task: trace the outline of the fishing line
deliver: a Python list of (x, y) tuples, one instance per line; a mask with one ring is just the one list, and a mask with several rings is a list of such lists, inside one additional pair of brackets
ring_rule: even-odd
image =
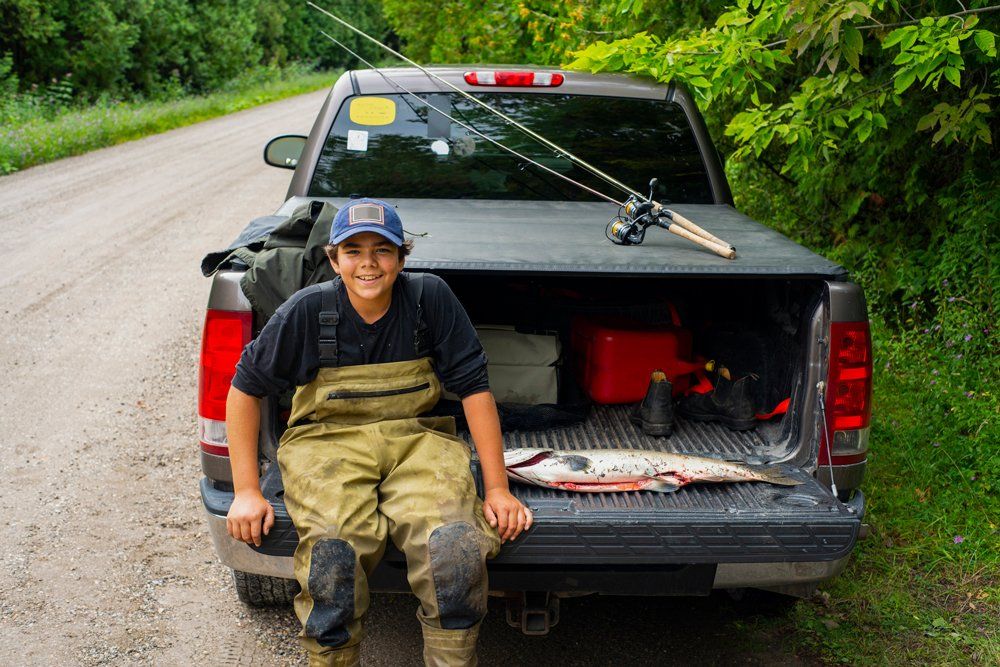
[(320, 33), (345, 50), (379, 75), (391, 86), (409, 95), (424, 105), (435, 111), (460, 126), (524, 161), (529, 163), (608, 202), (622, 207), (622, 203), (600, 192), (534, 160), (484, 134), (472, 126), (455, 118), (393, 80), (360, 55), (321, 29)]
[(509, 116), (493, 108), (489, 105), (425, 68), (401, 53), (382, 43), (354, 26), (311, 1), (305, 3), (326, 15), (340, 24), (418, 69), (429, 77), (443, 84), (471, 101), (503, 119), (507, 123), (517, 128), (538, 142), (560, 154), (604, 181), (630, 195), (642, 199), (642, 194), (631, 188), (551, 141), (540, 135)]

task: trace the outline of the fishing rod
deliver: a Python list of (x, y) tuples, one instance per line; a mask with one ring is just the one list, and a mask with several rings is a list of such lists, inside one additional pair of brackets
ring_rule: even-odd
[[(624, 245), (636, 245), (641, 243), (649, 226), (658, 226), (706, 248), (727, 259), (735, 258), (735, 249), (731, 245), (708, 232), (681, 215), (652, 200), (652, 190), (646, 199), (639, 193), (561, 147), (428, 70), (412, 60), (323, 8), (310, 1), (306, 3), (345, 27), (420, 70), (424, 74), (450, 88), (528, 135), (606, 182), (624, 191), (631, 196), (624, 202), (619, 202), (538, 163), (510, 149), (459, 121), (454, 121), (502, 148), (539, 167), (610, 202), (619, 204), (620, 214), (606, 227), (606, 236), (614, 242)], [(327, 34), (322, 33), (375, 71), (388, 82), (387, 76), (344, 45)], [(452, 120), (448, 115), (435, 108), (438, 112)], [(421, 102), (430, 105), (420, 98), (414, 95)], [(621, 216), (623, 210), (628, 218)]]

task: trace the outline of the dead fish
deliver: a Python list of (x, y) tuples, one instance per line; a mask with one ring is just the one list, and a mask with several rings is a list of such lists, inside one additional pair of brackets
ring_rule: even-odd
[(804, 483), (789, 476), (776, 466), (748, 465), (712, 458), (666, 452), (622, 449), (604, 450), (559, 450), (536, 448), (519, 448), (503, 452), (508, 476), (514, 480), (545, 487), (581, 492), (609, 492), (646, 490), (671, 493), (692, 482), (764, 482), (786, 486), (792, 486)]

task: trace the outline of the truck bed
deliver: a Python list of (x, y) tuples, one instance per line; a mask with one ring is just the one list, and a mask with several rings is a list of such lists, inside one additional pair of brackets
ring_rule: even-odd
[[(852, 508), (839, 502), (807, 472), (784, 464), (785, 472), (805, 482), (798, 487), (780, 487), (762, 483), (692, 484), (672, 494), (645, 492), (580, 494), (511, 482), (511, 491), (531, 508), (536, 518), (534, 527), (517, 541), (507, 544), (492, 564), (613, 565), (830, 561), (847, 556), (857, 539), (861, 518)], [(547, 431), (505, 433), (505, 447), (664, 449), (670, 451), (752, 461), (764, 442), (755, 432), (734, 433), (718, 425), (678, 421), (674, 435), (668, 438), (646, 437), (627, 420), (628, 406), (595, 406), (585, 422), (573, 427)], [(270, 466), (262, 481), (265, 495), (275, 506), (277, 523), (258, 551), (271, 555), (291, 557), (298, 539), (281, 499), (281, 485), (276, 466)], [(204, 479), (202, 491), (209, 512), (225, 517), (232, 499), (232, 492), (217, 490)], [(386, 559), (400, 560), (403, 556), (390, 547)], [(478, 463), (474, 460), (472, 469), (482, 493)]]

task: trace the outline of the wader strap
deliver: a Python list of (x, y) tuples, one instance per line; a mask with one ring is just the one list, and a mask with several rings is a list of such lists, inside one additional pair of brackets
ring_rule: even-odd
[[(320, 283), (321, 299), (321, 310), (319, 314), (319, 354), (321, 367), (335, 367), (339, 366), (338, 357), (337, 326), (339, 322), (339, 289), (341, 282), (339, 277), (331, 281)], [(404, 291), (409, 301), (415, 305), (414, 316), (414, 347), (416, 358), (430, 356), (432, 351), (432, 334), (423, 317), (422, 306), (422, 296), (425, 273), (409, 274)]]
[(422, 296), (425, 274), (421, 273), (410, 274), (407, 284), (410, 299), (415, 305), (414, 349), (417, 358), (431, 356), (432, 348), (431, 333), (424, 320), (422, 310)]
[(339, 287), (342, 281), (338, 278), (320, 284), (321, 300), (321, 309), (319, 315), (319, 354), (321, 367), (338, 367), (338, 359), (337, 327), (339, 320), (338, 304)]

